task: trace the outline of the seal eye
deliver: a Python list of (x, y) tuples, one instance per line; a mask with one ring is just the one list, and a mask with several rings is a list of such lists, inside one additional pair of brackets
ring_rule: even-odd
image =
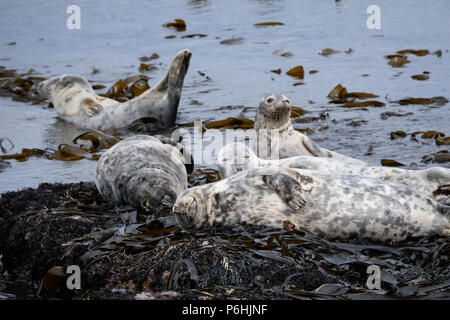
[(268, 98), (267, 101), (267, 103), (272, 103), (273, 102), (273, 98)]

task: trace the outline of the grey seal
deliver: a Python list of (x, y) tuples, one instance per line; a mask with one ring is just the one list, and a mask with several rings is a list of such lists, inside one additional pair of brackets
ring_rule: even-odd
[(186, 165), (192, 169), (190, 153), (185, 150), (182, 145), (165, 137), (155, 137), (144, 135), (136, 135), (123, 140), (116, 144), (102, 155), (97, 164), (94, 177), (97, 188), (102, 197), (118, 205), (128, 204), (147, 214), (153, 214), (158, 215), (163, 209), (171, 209), (178, 195), (188, 187)]
[(356, 175), (386, 180), (407, 185), (416, 191), (430, 197), (448, 204), (450, 201), (443, 196), (444, 192), (439, 192), (443, 187), (450, 184), (450, 168), (435, 167), (419, 170), (410, 170), (398, 168), (376, 166), (372, 166), (368, 164), (359, 165), (345, 159), (303, 156), (298, 156), (275, 160), (268, 160), (260, 158), (244, 144), (240, 143), (232, 143), (226, 145), (218, 152), (217, 163), (221, 178), (226, 178), (245, 170), (261, 167), (278, 167), (302, 169), (314, 170), (322, 172), (350, 175)]
[(332, 239), (346, 239), (355, 237), (366, 238), (378, 241), (397, 242), (405, 239), (409, 236), (418, 237), (433, 235), (450, 236), (450, 222), (448, 218), (450, 207), (443, 205), (404, 185), (383, 180), (351, 175), (340, 175), (308, 170), (280, 168), (259, 168), (248, 170), (217, 182), (191, 188), (180, 194), (174, 206), (173, 211), (180, 226), (187, 231), (206, 230), (214, 226), (229, 227), (246, 223), (253, 225), (267, 225), (280, 228), (287, 225), (299, 229), (303, 229), (320, 236)]
[(255, 118), (255, 127), (256, 139), (252, 146), (253, 151), (260, 157), (264, 159), (280, 159), (295, 156), (302, 156), (329, 157), (347, 160), (359, 165), (366, 164), (364, 161), (356, 159), (328, 150), (317, 145), (307, 136), (295, 130), (292, 126), (290, 118), (291, 110), (291, 104), (288, 98), (284, 96), (271, 95), (262, 99), (259, 105)]
[(153, 118), (164, 124), (173, 125), (175, 122), (185, 76), (188, 70), (191, 54), (190, 50), (183, 50), (176, 55), (164, 77), (153, 87), (136, 97), (123, 103), (97, 95), (87, 80), (79, 75), (61, 75), (45, 80), (38, 85), (37, 90), (41, 96), (48, 99), (52, 102), (59, 117), (68, 122), (84, 128), (99, 130), (123, 128), (142, 118)]

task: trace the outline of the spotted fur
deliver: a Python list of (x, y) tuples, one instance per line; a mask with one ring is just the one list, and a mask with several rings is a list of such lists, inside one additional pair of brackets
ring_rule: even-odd
[(416, 191), (444, 203), (450, 203), (445, 195), (443, 186), (450, 186), (450, 169), (446, 168), (437, 167), (420, 170), (409, 170), (397, 168), (371, 166), (367, 164), (359, 165), (345, 159), (303, 156), (298, 156), (277, 160), (267, 160), (259, 158), (246, 145), (239, 143), (225, 145), (219, 152), (217, 162), (220, 175), (223, 179), (229, 177), (238, 172), (253, 168), (262, 167), (278, 167), (302, 169), (314, 170), (322, 172), (351, 175), (356, 175), (386, 180), (407, 185)]
[(187, 182), (187, 172), (185, 166), (189, 161), (191, 157), (184, 157), (179, 148), (172, 145), (177, 143), (164, 143), (166, 138), (160, 139), (145, 135), (137, 135), (121, 141), (104, 153), (99, 160), (96, 168), (94, 177), (97, 188), (102, 196), (118, 205), (128, 204), (147, 213), (157, 214), (164, 208), (171, 208), (177, 196), (188, 187)]
[(166, 74), (156, 85), (139, 96), (123, 103), (110, 99), (98, 96), (86, 79), (77, 75), (61, 75), (44, 81), (38, 85), (38, 91), (42, 97), (49, 99), (53, 104), (58, 115), (63, 119), (80, 127), (98, 130), (125, 128), (135, 121), (144, 118), (153, 118), (164, 124), (173, 125), (175, 122), (183, 84), (189, 65), (191, 54), (190, 50), (181, 50), (173, 60)]
[(344, 239), (356, 236), (381, 241), (401, 241), (409, 236), (418, 237), (432, 235), (450, 236), (450, 223), (444, 214), (449, 208), (402, 184), (398, 184), (383, 180), (353, 175), (339, 175), (310, 170), (279, 168), (256, 168), (232, 176), (214, 183), (188, 189), (179, 196), (174, 206), (173, 211), (180, 226), (189, 231), (202, 230), (217, 226), (230, 227), (244, 223), (256, 225), (268, 225), (281, 228), (286, 222), (315, 234), (329, 238), (339, 238)]

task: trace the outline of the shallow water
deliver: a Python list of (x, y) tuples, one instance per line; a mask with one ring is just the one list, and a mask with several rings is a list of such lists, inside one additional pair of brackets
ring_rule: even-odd
[[(46, 77), (64, 73), (76, 73), (108, 87), (121, 78), (138, 73), (139, 57), (157, 52), (161, 58), (150, 62), (160, 64), (157, 70), (149, 73), (151, 86), (159, 80), (173, 56), (181, 49), (188, 48), (193, 54), (189, 71), (186, 77), (177, 122), (182, 123), (198, 120), (219, 119), (242, 116), (253, 119), (254, 108), (242, 114), (240, 109), (218, 109), (227, 105), (242, 105), (256, 107), (263, 96), (270, 93), (286, 94), (294, 105), (312, 111), (306, 116), (318, 116), (324, 109), (331, 115), (327, 120), (295, 125), (300, 128), (309, 127), (316, 132), (310, 136), (322, 146), (378, 165), (381, 158), (392, 158), (406, 164), (416, 163), (420, 166), (431, 166), (420, 162), (422, 156), (447, 148), (435, 145), (434, 140), (414, 142), (407, 138), (390, 140), (389, 133), (400, 129), (407, 132), (435, 130), (450, 134), (449, 104), (440, 107), (418, 106), (401, 106), (385, 101), (386, 94), (392, 101), (407, 97), (424, 97), (443, 96), (449, 99), (448, 76), (450, 72), (450, 3), (444, 0), (404, 2), (376, 1), (381, 10), (381, 30), (369, 30), (366, 25), (367, 8), (373, 1), (244, 1), (132, 1), (76, 1), (81, 9), (81, 30), (69, 30), (66, 26), (68, 2), (15, 0), (0, 2), (0, 65), (24, 72), (32, 67)], [(61, 143), (69, 143), (81, 131), (57, 119), (55, 112), (44, 105), (31, 105), (0, 97), (0, 137), (9, 137), (16, 147), (7, 153), (19, 152), (23, 148), (55, 148)], [(12, 167), (0, 173), (0, 192), (36, 186), (41, 182), (70, 182), (91, 179), (96, 161), (84, 160), (69, 162), (32, 158), (25, 162), (10, 161)], [(368, 107), (368, 111), (347, 109), (328, 103), (327, 94), (339, 82), (349, 90), (375, 93), (386, 106), (378, 108)], [(402, 68), (392, 68), (384, 57), (400, 49), (415, 49), (442, 50), (442, 57), (407, 55), (411, 63)], [(304, 85), (292, 86), (298, 80), (285, 75), (286, 71), (300, 63), (305, 69)], [(187, 30), (181, 33), (161, 25), (180, 17), (187, 22)], [(380, 114), (387, 111), (404, 113), (413, 112), (411, 116), (381, 120)], [(285, 25), (260, 28), (252, 25), (263, 21), (280, 21)], [(219, 41), (240, 36), (244, 41), (235, 45), (222, 45)], [(430, 71), (430, 80), (415, 81), (409, 76)], [(317, 54), (322, 48), (332, 48), (343, 52), (327, 56)], [(272, 54), (279, 48), (294, 53), (290, 58)], [(205, 38), (181, 38), (182, 34), (205, 33)], [(353, 120), (367, 120), (360, 127), (346, 125)], [(375, 148), (371, 156), (364, 155), (370, 144)], [(189, 105), (192, 99), (200, 101), (203, 105)], [(280, 75), (269, 71), (278, 68), (283, 69)], [(327, 124), (330, 129), (323, 131), (316, 130)], [(164, 39), (168, 35), (176, 35), (176, 39)], [(101, 72), (92, 75), (93, 66)], [(198, 71), (203, 71), (210, 80), (200, 75)], [(343, 53), (349, 48), (354, 49), (351, 54)], [(309, 71), (314, 69), (320, 72), (310, 75)]]

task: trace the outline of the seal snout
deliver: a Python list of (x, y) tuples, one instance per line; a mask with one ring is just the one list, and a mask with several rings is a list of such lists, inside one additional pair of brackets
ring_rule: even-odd
[(186, 195), (184, 196), (180, 196), (177, 200), (175, 204), (172, 209), (178, 223), (183, 229), (188, 230), (195, 229), (198, 225), (197, 212), (199, 208), (197, 201), (195, 197), (191, 195)]
[(192, 52), (190, 50), (186, 49), (182, 51), (183, 53), (186, 58), (190, 58), (192, 54)]

